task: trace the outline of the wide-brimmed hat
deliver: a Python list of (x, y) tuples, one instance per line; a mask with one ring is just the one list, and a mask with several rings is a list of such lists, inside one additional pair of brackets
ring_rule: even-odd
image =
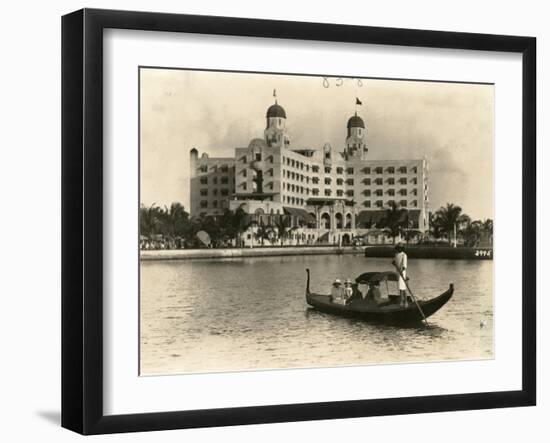
[(351, 284), (352, 282), (350, 278), (347, 278), (345, 282), (345, 284)]
[(341, 284), (341, 280), (337, 278), (336, 278), (333, 283), (334, 284)]

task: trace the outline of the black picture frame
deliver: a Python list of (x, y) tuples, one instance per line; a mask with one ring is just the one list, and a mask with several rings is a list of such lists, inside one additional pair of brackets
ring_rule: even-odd
[[(341, 418), (526, 406), (536, 405), (536, 38), (525, 37), (401, 29), (204, 16), (85, 9), (63, 16), (62, 21), (62, 426), (82, 434), (96, 434)], [(522, 390), (493, 392), (280, 405), (105, 416), (103, 410), (103, 300), (102, 295), (103, 273), (103, 145), (103, 31), (108, 28), (307, 40), (508, 52), (522, 54), (523, 83), (522, 112), (523, 203), (522, 212), (523, 227), (522, 308)]]

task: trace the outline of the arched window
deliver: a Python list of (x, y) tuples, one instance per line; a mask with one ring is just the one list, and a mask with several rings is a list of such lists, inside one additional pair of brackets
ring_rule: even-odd
[(321, 226), (319, 226), (323, 229), (330, 229), (330, 215), (327, 213), (323, 213), (321, 216)]

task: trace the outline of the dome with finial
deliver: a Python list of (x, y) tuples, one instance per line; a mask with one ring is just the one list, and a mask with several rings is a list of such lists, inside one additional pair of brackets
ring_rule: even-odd
[(347, 126), (348, 129), (353, 128), (365, 128), (365, 125), (363, 119), (356, 114), (358, 113), (355, 113), (355, 115), (351, 117), (348, 121)]
[(285, 118), (286, 120), (286, 113), (283, 107), (282, 107), (276, 102), (268, 108), (266, 116), (268, 118)]

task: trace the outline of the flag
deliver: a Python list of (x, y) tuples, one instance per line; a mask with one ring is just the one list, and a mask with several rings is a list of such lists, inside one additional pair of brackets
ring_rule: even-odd
[(356, 105), (362, 105), (362, 103), (359, 99), (359, 98), (356, 97)]

